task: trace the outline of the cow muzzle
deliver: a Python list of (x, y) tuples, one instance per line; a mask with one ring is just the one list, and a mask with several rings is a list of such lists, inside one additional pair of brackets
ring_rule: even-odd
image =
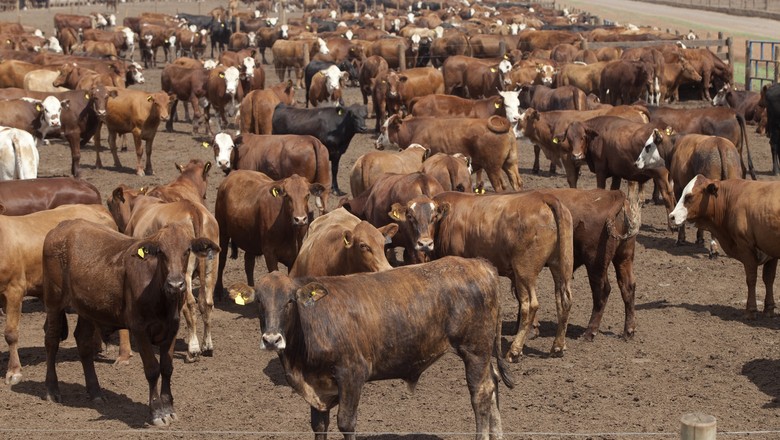
[(293, 217), (293, 225), (296, 226), (303, 226), (308, 224), (308, 216), (296, 216), (298, 217)]
[(432, 239), (428, 238), (420, 238), (422, 239), (418, 239), (415, 245), (415, 250), (420, 251), (428, 252), (432, 252), (434, 248), (434, 243)]
[(184, 292), (186, 286), (185, 281), (183, 275), (178, 277), (169, 277), (166, 281), (165, 288), (167, 292), (174, 294), (178, 294)]
[(267, 350), (282, 350), (286, 347), (286, 343), (284, 337), (279, 333), (264, 333), (262, 336), (262, 349)]

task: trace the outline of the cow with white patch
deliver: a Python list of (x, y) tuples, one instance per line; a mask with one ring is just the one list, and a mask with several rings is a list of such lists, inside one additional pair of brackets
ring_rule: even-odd
[[(48, 96), (39, 103), (41, 112), (40, 119), (40, 126), (39, 130), (41, 135), (41, 140), (44, 144), (48, 144), (48, 140), (45, 140), (47, 134), (54, 131), (58, 131), (61, 127), (61, 120), (60, 120), (63, 107), (68, 108), (69, 104), (68, 100), (61, 101), (53, 96)], [(28, 100), (32, 102), (36, 100)]]
[(232, 118), (236, 116), (239, 106), (244, 95), (243, 89), (240, 82), (240, 73), (238, 68), (234, 66), (230, 67), (219, 66), (210, 71), (207, 83), (207, 97), (208, 103), (205, 108), (206, 124), (207, 130), (210, 135), (213, 135), (210, 125), (210, 109), (213, 107), (217, 116), (216, 120), (217, 128), (217, 132), (222, 131), (224, 126), (228, 125), (228, 117)]
[(669, 215), (670, 221), (680, 226), (687, 221), (709, 231), (728, 255), (740, 261), (744, 267), (748, 292), (746, 310), (749, 319), (757, 313), (756, 287), (758, 266), (764, 266), (762, 276), (766, 290), (764, 302), (764, 315), (774, 316), (775, 302), (773, 295), (773, 288), (780, 251), (780, 183), (774, 182), (733, 179), (720, 181), (709, 179), (702, 175), (697, 175), (686, 186), (675, 208)]
[(311, 86), (309, 90), (308, 99), (312, 106), (316, 107), (320, 105), (335, 106), (343, 103), (342, 96), (342, 90), (348, 78), (348, 72), (342, 72), (336, 65), (331, 65), (326, 69), (319, 71), (312, 79)]
[(35, 139), (31, 134), (23, 130), (7, 127), (0, 127), (0, 181), (19, 179), (32, 179), (37, 178), (37, 172), (39, 160), (39, 156)]

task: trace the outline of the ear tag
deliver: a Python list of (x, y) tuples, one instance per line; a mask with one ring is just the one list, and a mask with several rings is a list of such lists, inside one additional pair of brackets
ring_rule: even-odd
[(346, 237), (343, 237), (343, 240), (345, 244), (345, 246), (349, 246), (349, 242)]
[(399, 215), (398, 211), (394, 210), (391, 215), (392, 215), (392, 217), (396, 219), (400, 219), (400, 215)]
[(138, 248), (137, 255), (142, 259), (144, 259), (146, 254), (146, 253), (143, 247), (139, 247), (141, 248)]
[(243, 297), (239, 292), (234, 299), (234, 302), (238, 305), (244, 306), (246, 303)]
[(497, 69), (492, 67), (490, 68), (490, 72), (494, 73), (497, 72)]
[(40, 112), (42, 108), (40, 104), (36, 104), (36, 111)]
[(224, 80), (225, 76), (224, 73), (220, 73), (219, 76), (219, 78), (223, 78)]
[(153, 98), (150, 94), (147, 98), (147, 101), (151, 102)]
[(497, 103), (494, 103), (494, 105), (496, 109), (500, 109), (501, 105), (499, 102), (495, 102)]
[(342, 116), (344, 112), (343, 109), (339, 108), (338, 111), (338, 115), (341, 116)]
[(272, 193), (273, 197), (278, 197), (279, 195), (279, 191), (276, 187), (272, 188)]
[(89, 93), (85, 93), (85, 99), (89, 100), (90, 98)]
[(507, 60), (509, 59), (509, 55), (508, 54), (504, 54), (504, 57), (503, 58)]
[(558, 144), (559, 143), (559, 139), (556, 137), (555, 136), (552, 140), (552, 141), (554, 144)]
[(203, 148), (207, 148), (209, 147), (209, 143), (205, 141), (203, 143), (202, 141), (202, 146)]
[(671, 135), (672, 133), (672, 129), (671, 127), (667, 127), (665, 131), (665, 132), (667, 135)]

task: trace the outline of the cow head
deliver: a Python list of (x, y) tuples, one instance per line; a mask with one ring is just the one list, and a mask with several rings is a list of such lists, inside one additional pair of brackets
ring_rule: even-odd
[(43, 46), (49, 51), (55, 53), (63, 53), (63, 50), (61, 46), (59, 41), (56, 37), (52, 36), (53, 37), (49, 37), (46, 41), (46, 44)]
[(291, 220), (293, 226), (299, 227), (308, 226), (309, 214), (308, 203), (310, 195), (317, 197), (321, 196), (325, 190), (324, 186), (318, 183), (309, 184), (308, 180), (294, 173), (292, 176), (279, 181), (274, 182), (270, 189), (270, 194), (275, 198), (281, 198), (284, 210), (286, 214)]
[(415, 33), (410, 37), (410, 41), (411, 43), (410, 48), (413, 53), (415, 53), (419, 52), (421, 37), (419, 34)]
[(336, 65), (332, 65), (325, 69), (318, 72), (325, 77), (325, 84), (328, 95), (332, 95), (335, 91), (340, 89), (348, 77), (348, 72), (342, 72)]
[(157, 109), (158, 114), (161, 121), (167, 121), (170, 115), (170, 111), (173, 100), (171, 96), (166, 93), (161, 91), (161, 92), (154, 93), (147, 96), (146, 100), (151, 103), (153, 108)]
[(128, 28), (124, 28), (120, 31), (123, 33), (124, 38), (124, 42), (127, 47), (129, 51), (132, 51), (132, 48), (134, 48), (135, 42), (135, 35), (133, 31)]
[(682, 78), (687, 81), (696, 82), (700, 82), (703, 78), (699, 71), (689, 60), (683, 57), (680, 57), (680, 62), (682, 69)]
[(380, 228), (376, 228), (366, 221), (362, 221), (351, 230), (344, 230), (342, 239), (348, 265), (354, 273), (363, 272), (376, 272), (392, 269), (386, 258), (384, 250), (386, 243), (397, 233), (399, 228), (397, 224), (393, 223), (384, 226)]
[(241, 70), (246, 77), (251, 78), (254, 76), (254, 71), (256, 64), (254, 58), (249, 56), (242, 59)]
[(393, 221), (398, 223), (417, 253), (416, 259), (427, 260), (434, 249), (434, 233), (436, 224), (449, 208), (449, 204), (445, 203), (440, 205), (425, 195), (419, 195), (405, 204), (395, 203), (391, 206), (391, 210), (388, 214)]
[(643, 148), (635, 162), (635, 166), (640, 169), (648, 169), (665, 167), (666, 164), (659, 148), (665, 140), (666, 136), (671, 136), (673, 133), (671, 127), (667, 127), (664, 133), (663, 131), (657, 129), (653, 129), (645, 143)]
[(257, 45), (257, 34), (254, 32), (250, 32), (247, 34), (248, 42), (249, 46), (254, 47), (258, 46)]
[(343, 114), (346, 122), (348, 129), (356, 133), (364, 133), (368, 131), (365, 121), (368, 116), (367, 107), (364, 105), (354, 104), (347, 107), (337, 106), (337, 111), (339, 115)]
[(136, 84), (145, 84), (145, 79), (143, 73), (143, 67), (139, 64), (135, 62), (129, 62), (127, 70), (125, 77), (126, 85), (128, 86)]
[(63, 108), (68, 108), (69, 104), (69, 100), (65, 100), (61, 101), (53, 96), (48, 96), (42, 101), (35, 103), (36, 108), (40, 113), (42, 119), (43, 125), (53, 128), (59, 128), (61, 125), (61, 113)]
[(519, 138), (530, 136), (528, 133), (533, 131), (534, 124), (539, 121), (541, 116), (539, 112), (532, 108), (529, 108), (519, 115), (515, 131), (516, 131), (516, 137)]
[(236, 145), (241, 143), (238, 137), (235, 142), (228, 133), (217, 133), (214, 138), (211, 144), (213, 148), (215, 157), (216, 164), (222, 169), (225, 174), (228, 174), (231, 170), (231, 156)]
[(537, 74), (536, 82), (543, 85), (550, 87), (552, 86), (555, 75), (559, 72), (557, 70), (554, 66), (547, 64), (537, 64), (536, 68)]
[[(152, 279), (143, 279), (143, 275), (128, 277), (132, 292), (147, 292), (146, 284), (150, 282), (161, 282), (161, 287), (165, 295), (166, 302), (176, 304), (175, 308), (171, 307), (171, 312), (178, 314), (183, 303), (186, 289), (185, 276), (191, 252), (201, 257), (206, 257), (219, 251), (219, 245), (206, 238), (194, 238), (191, 225), (180, 223), (172, 223), (165, 226), (149, 237), (134, 243), (127, 252), (127, 256), (133, 263), (126, 269), (129, 273), (142, 274), (153, 268), (154, 274)], [(135, 282), (141, 282), (141, 286), (131, 286)]]
[(98, 118), (102, 121), (104, 121), (107, 113), (107, 102), (109, 98), (116, 98), (118, 95), (118, 91), (113, 88), (109, 90), (106, 86), (100, 85), (96, 85), (87, 92), (85, 92), (85, 96)]
[[(494, 105), (503, 107), (506, 117), (513, 125), (518, 123), (521, 114), (520, 112), (519, 91), (498, 91), (503, 102), (495, 102)], [(497, 110), (496, 114), (501, 114)]]
[(204, 69), (209, 70), (213, 70), (217, 65), (218, 64), (216, 60), (210, 59), (208, 59), (204, 61), (203, 64)]
[(731, 86), (729, 83), (725, 83), (724, 86), (719, 89), (716, 95), (712, 100), (712, 106), (729, 106), (726, 99), (727, 95), (731, 92)]
[(356, 58), (352, 60), (344, 60), (337, 65), (340, 70), (346, 73), (351, 82), (356, 84), (359, 80), (359, 62)]
[(470, 192), (473, 187), (471, 179), (471, 175), (473, 171), (472, 162), (471, 158), (460, 153), (456, 153), (451, 156), (456, 160), (458, 164), (455, 171), (453, 179), (454, 190), (460, 192)]
[(234, 98), (236, 97), (237, 90), (239, 82), (240, 72), (235, 66), (227, 67), (224, 71), (218, 73), (219, 78), (224, 79), (226, 87), (225, 92), (229, 95)]
[(59, 67), (58, 72), (58, 76), (53, 80), (52, 85), (55, 87), (62, 87), (68, 84), (73, 84), (75, 85), (77, 81), (74, 81), (71, 77), (77, 70), (78, 67), (76, 63), (66, 63)]
[(289, 29), (288, 25), (285, 24), (280, 27), (280, 35), (282, 39), (288, 39), (289, 37), (289, 32), (288, 34)]
[[(327, 294), (322, 288), (317, 288), (313, 285), (307, 285), (305, 291), (303, 288), (299, 289), (292, 279), (278, 271), (260, 277), (255, 293), (259, 314), (261, 337), (261, 349), (276, 351), (286, 349), (286, 338), (291, 335), (298, 322), (298, 307), (302, 307), (306, 304), (311, 304)], [(299, 304), (297, 300), (298, 296), (304, 300)], [(308, 295), (308, 300), (303, 298)]]
[(328, 55), (330, 52), (326, 42), (321, 38), (317, 38), (317, 40), (316, 44), (318, 49), (318, 53), (324, 55)]
[(187, 180), (199, 195), (203, 201), (206, 199), (206, 193), (208, 185), (208, 174), (212, 166), (210, 161), (205, 162), (199, 159), (192, 159), (185, 165), (181, 165), (175, 162), (175, 166), (180, 173), (180, 175), (176, 180)]
[(134, 202), (141, 192), (130, 188), (124, 184), (120, 184), (112, 193), (106, 201), (107, 207), (115, 222), (120, 232), (125, 232), (130, 219)]
[(562, 152), (571, 155), (575, 162), (581, 162), (585, 160), (588, 147), (592, 141), (598, 134), (581, 122), (577, 121), (566, 125), (562, 133), (555, 131), (561, 127), (554, 127), (553, 132), (552, 143), (556, 145)]
[(166, 43), (168, 47), (170, 50), (174, 50), (176, 46), (177, 37), (174, 35), (172, 35), (167, 38)]
[(397, 134), (404, 122), (402, 117), (398, 114), (394, 114), (387, 118), (387, 119), (381, 128), (381, 130), (375, 144), (376, 149), (381, 150), (392, 147), (400, 148), (397, 142), (391, 139), (397, 139)]
[(712, 198), (717, 198), (719, 190), (720, 182), (711, 180), (700, 174), (692, 179), (685, 187), (682, 192), (681, 196), (674, 209), (669, 215), (670, 222), (679, 226), (686, 222), (694, 222), (706, 215)]

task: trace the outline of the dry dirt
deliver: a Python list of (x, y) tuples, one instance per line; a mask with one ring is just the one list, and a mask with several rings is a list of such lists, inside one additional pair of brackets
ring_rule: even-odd
[[(635, 260), (638, 328), (633, 341), (622, 340), (623, 308), (612, 273), (614, 292), (603, 321), (600, 335), (591, 344), (580, 339), (592, 308), (587, 278), (582, 268), (574, 276), (574, 303), (568, 335), (568, 350), (562, 359), (547, 356), (554, 336), (555, 308), (548, 273), (540, 278), (541, 336), (528, 342), (524, 358), (510, 370), (519, 385), (512, 391), (501, 385), (501, 410), (506, 438), (678, 438), (680, 415), (697, 410), (717, 417), (722, 438), (747, 438), (747, 431), (765, 431), (749, 438), (777, 438), (780, 434), (780, 387), (775, 380), (780, 364), (777, 348), (778, 318), (744, 319), (746, 288), (741, 264), (728, 258), (710, 260), (701, 246), (675, 247), (675, 235), (667, 231), (664, 208), (650, 204), (644, 207)], [(78, 436), (105, 438), (311, 438), (308, 405), (287, 386), (277, 355), (259, 350), (259, 326), (255, 308), (220, 302), (214, 315), (215, 357), (188, 364), (184, 362), (184, 343), (177, 341), (173, 390), (180, 420), (168, 429), (147, 428), (147, 388), (138, 354), (128, 366), (114, 368), (112, 351), (96, 362), (107, 403), (96, 407), (88, 401), (72, 335), (63, 345), (58, 359), (63, 404), (44, 401), (45, 362), (42, 303), (31, 297), (24, 302), (20, 341), (24, 380), (14, 387), (0, 386), (0, 438), (72, 438)], [(413, 395), (400, 380), (367, 384), (361, 399), (358, 426), (363, 438), (390, 440), (473, 438), (474, 423), (460, 359), (448, 354), (425, 373)], [(178, 123), (174, 134), (158, 133), (153, 154), (155, 176), (141, 178), (132, 174), (133, 152), (120, 153), (125, 168), (94, 169), (94, 150), (90, 144), (82, 155), (83, 175), (106, 195), (120, 182), (139, 187), (168, 182), (177, 175), (174, 162), (184, 163), (191, 158), (213, 159), (213, 154), (189, 134), (189, 124)], [(66, 175), (71, 155), (62, 142), (41, 148), (40, 176)], [(526, 188), (565, 187), (562, 176), (531, 176), (532, 149), (521, 141), (521, 171)], [(347, 172), (359, 155), (373, 149), (372, 135), (357, 135), (342, 162), (341, 186), (348, 189)], [(750, 133), (750, 144), (762, 180), (770, 179), (768, 139)], [(506, 279), (502, 279), (505, 350), (517, 308)], [(130, 5), (129, 14), (154, 8), (167, 12), (198, 9), (193, 2)], [(51, 29), (50, 15), (37, 11), (23, 13), (23, 21)], [(244, 280), (240, 261), (230, 260), (227, 267), (226, 283)], [(211, 172), (207, 205), (213, 209), (221, 172)], [(159, 84), (159, 70), (149, 70), (143, 90), (156, 90)], [(9, 356), (5, 345), (0, 353), (0, 369), (4, 374)], [(583, 188), (596, 187), (592, 174), (584, 171)], [(358, 89), (349, 89), (346, 100), (351, 103), (359, 101)], [(339, 438), (333, 413), (330, 431)], [(258, 263), (256, 277), (265, 272), (264, 264)], [(270, 83), (278, 81), (269, 70)], [(205, 2), (203, 12), (214, 6)]]

